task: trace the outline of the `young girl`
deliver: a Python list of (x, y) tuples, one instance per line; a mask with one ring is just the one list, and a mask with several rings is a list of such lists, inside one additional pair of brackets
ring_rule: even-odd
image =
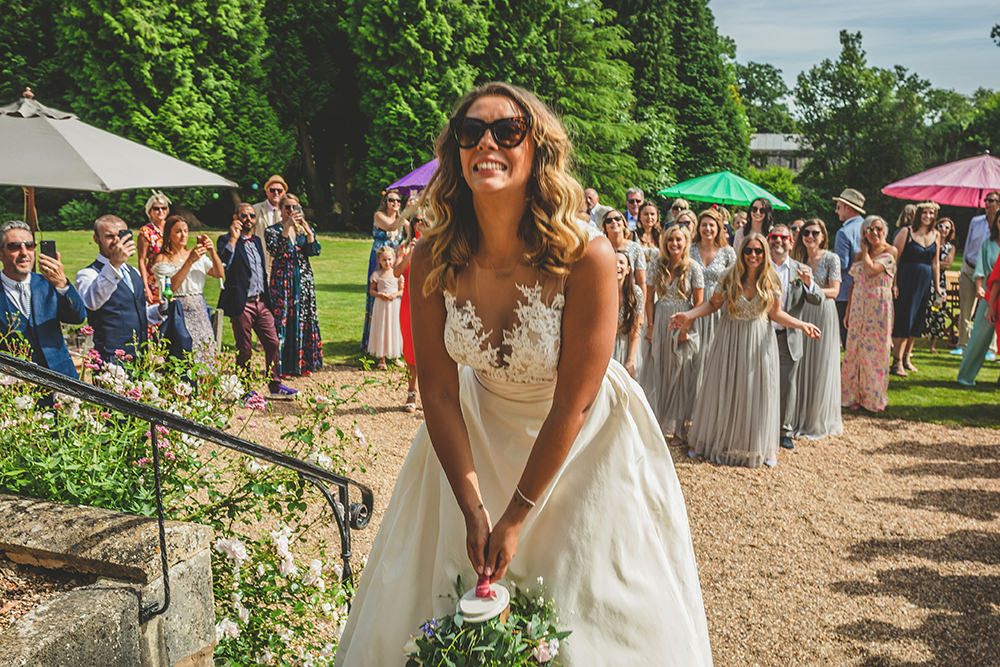
[(651, 355), (644, 365), (641, 383), (663, 432), (674, 434), (670, 445), (681, 445), (687, 442), (687, 429), (698, 387), (699, 375), (694, 355), (698, 348), (698, 336), (685, 330), (671, 332), (669, 328), (671, 316), (698, 306), (703, 300), (704, 282), (702, 268), (690, 258), (690, 237), (686, 228), (675, 224), (667, 228), (661, 238), (661, 248), (655, 269), (654, 287), (657, 298), (654, 307), (652, 290), (647, 299), (647, 308), (652, 310), (651, 323), (645, 336), (651, 345)]
[(634, 379), (637, 375), (636, 360), (640, 339), (640, 331), (643, 309), (643, 294), (641, 289), (634, 281), (628, 256), (624, 251), (616, 251), (616, 269), (619, 293), (618, 327), (612, 357), (624, 366)]
[(372, 275), (368, 293), (375, 298), (372, 316), (372, 324), (368, 344), (368, 354), (380, 358), (376, 367), (380, 371), (386, 369), (386, 357), (397, 358), (402, 354), (403, 343), (400, 325), (400, 308), (404, 279), (403, 275), (397, 276), (393, 273), (394, 251), (390, 246), (384, 246), (376, 252), (378, 268)]
[(717, 463), (752, 467), (777, 465), (776, 457), (780, 434), (780, 407), (777, 339), (769, 319), (789, 328), (799, 328), (812, 339), (821, 334), (816, 326), (791, 317), (780, 308), (781, 283), (771, 264), (768, 245), (763, 235), (749, 230), (740, 246), (737, 261), (722, 279), (711, 298), (692, 310), (675, 314), (671, 319), (671, 327), (685, 331), (695, 319), (708, 315), (725, 306), (703, 372), (697, 401), (692, 416), (689, 456), (704, 456)]

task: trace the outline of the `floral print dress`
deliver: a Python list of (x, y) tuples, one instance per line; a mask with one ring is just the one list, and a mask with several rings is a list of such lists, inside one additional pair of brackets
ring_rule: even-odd
[(886, 270), (874, 276), (866, 276), (860, 263), (853, 264), (849, 273), (854, 279), (848, 314), (848, 331), (845, 351), (841, 372), (842, 405), (846, 406), (859, 405), (872, 412), (882, 411), (887, 406), (893, 315), (892, 283), (897, 264), (890, 253), (883, 253), (874, 260), (885, 266)]
[(297, 234), (294, 242), (282, 235), (282, 225), (278, 223), (265, 228), (265, 240), (267, 251), (273, 257), (270, 280), (270, 303), (280, 346), (277, 372), (282, 375), (299, 375), (322, 368), (322, 342), (319, 330), (314, 277), (308, 257), (320, 255), (321, 246), (317, 239), (309, 243), (305, 234)]

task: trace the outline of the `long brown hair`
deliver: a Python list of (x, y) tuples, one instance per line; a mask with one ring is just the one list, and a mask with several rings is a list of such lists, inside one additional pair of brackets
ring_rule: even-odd
[(624, 257), (629, 268), (623, 283), (620, 298), (622, 316), (619, 330), (622, 334), (630, 335), (636, 331), (640, 325), (638, 298), (635, 293), (634, 273), (628, 256), (623, 250), (615, 250), (616, 254)]
[(180, 250), (172, 248), (170, 239), (172, 230), (175, 225), (179, 223), (184, 223), (190, 227), (185, 219), (181, 215), (175, 214), (170, 216), (165, 220), (163, 234), (163, 240), (159, 254), (168, 255), (174, 254)]
[(804, 245), (802, 232), (807, 228), (811, 226), (818, 226), (822, 234), (820, 239), (819, 248), (824, 251), (828, 246), (828, 232), (824, 222), (820, 219), (816, 218), (808, 219), (803, 223), (791, 252), (792, 258), (803, 263), (808, 263), (808, 251)]
[[(578, 212), (584, 205), (583, 188), (569, 173), (572, 147), (565, 129), (552, 111), (533, 94), (521, 88), (507, 83), (491, 82), (474, 89), (459, 100), (450, 118), (463, 117), (476, 100), (486, 96), (504, 96), (532, 120), (530, 135), (535, 144), (534, 159), (527, 189), (528, 207), (519, 225), (518, 236), (528, 247), (522, 259), (532, 267), (554, 276), (563, 276), (569, 273), (569, 267), (584, 255), (589, 238), (584, 228), (577, 222)], [(462, 174), (458, 144), (446, 124), (436, 139), (435, 150), (439, 163), (420, 203), (428, 202), (425, 230), (422, 242), (428, 243), (431, 268), (422, 288), (427, 296), (436, 289), (454, 290), (458, 273), (469, 263), (480, 242), (479, 229), (473, 206), (472, 193)]]
[[(687, 229), (678, 225), (670, 225), (661, 236), (660, 250), (657, 262), (657, 272), (654, 283), (657, 294), (661, 296), (665, 293), (668, 282), (674, 282), (677, 290), (686, 299), (689, 294), (689, 285), (688, 274), (692, 261), (690, 253), (691, 239)], [(679, 232), (684, 240), (685, 246), (678, 261), (676, 266), (672, 266), (671, 258), (667, 249), (667, 244), (671, 235)]]

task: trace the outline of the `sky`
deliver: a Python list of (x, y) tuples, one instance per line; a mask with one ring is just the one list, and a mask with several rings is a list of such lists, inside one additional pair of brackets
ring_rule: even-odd
[(869, 65), (884, 68), (900, 65), (930, 81), (933, 86), (970, 94), (977, 88), (1000, 89), (1000, 48), (989, 37), (991, 26), (1000, 22), (1000, 2), (996, 0), (843, 0), (837, 3), (826, 0), (709, 0), (720, 33), (734, 39), (737, 44), (737, 60), (742, 63), (752, 61), (769, 63), (779, 68), (790, 87), (794, 85), (796, 76), (827, 58), (836, 61), (840, 52), (839, 31), (862, 32)]

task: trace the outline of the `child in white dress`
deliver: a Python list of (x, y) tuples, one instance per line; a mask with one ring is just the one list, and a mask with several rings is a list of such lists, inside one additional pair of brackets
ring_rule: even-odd
[(395, 276), (393, 271), (394, 251), (390, 246), (384, 246), (376, 252), (378, 268), (372, 275), (368, 293), (375, 297), (368, 346), (369, 354), (379, 359), (376, 368), (383, 371), (386, 367), (386, 358), (396, 358), (401, 355), (403, 345), (400, 324), (400, 306), (404, 283), (404, 276)]

